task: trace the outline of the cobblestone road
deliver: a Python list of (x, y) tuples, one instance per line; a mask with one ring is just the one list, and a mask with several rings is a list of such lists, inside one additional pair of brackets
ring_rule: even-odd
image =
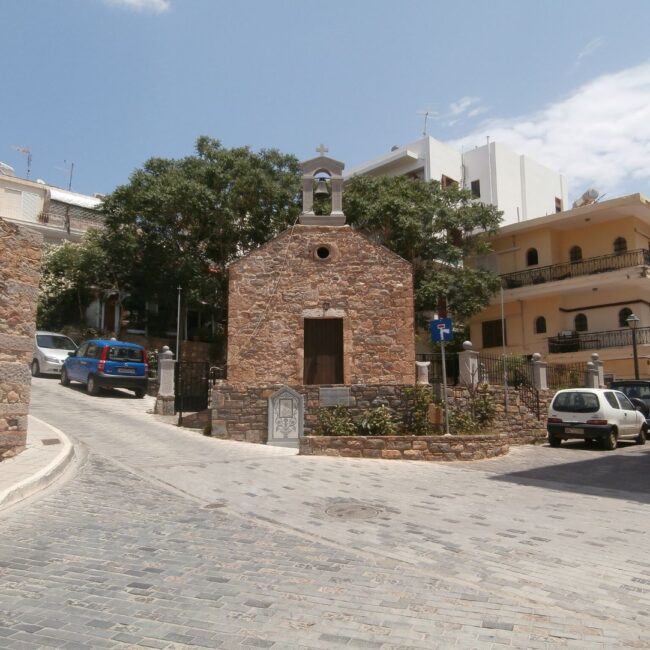
[(505, 458), (470, 464), (439, 464), (294, 456), (292, 451), (210, 439), (175, 428), (143, 412), (150, 403), (113, 393), (94, 398), (44, 378), (34, 381), (32, 412), (80, 441), (88, 454), (73, 477), (30, 503), (0, 515), (0, 647), (13, 649), (42, 647), (267, 648), (497, 648), (591, 648), (650, 647), (650, 449), (629, 445), (610, 453), (581, 446), (518, 448)]

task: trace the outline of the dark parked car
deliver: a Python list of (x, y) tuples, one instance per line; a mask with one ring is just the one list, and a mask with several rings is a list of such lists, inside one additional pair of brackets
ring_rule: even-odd
[(101, 388), (125, 388), (134, 391), (136, 397), (141, 398), (146, 394), (148, 375), (147, 356), (144, 348), (136, 344), (114, 340), (95, 339), (82, 342), (76, 352), (71, 352), (64, 362), (61, 372), (61, 384), (67, 385), (72, 381), (76, 381), (86, 385), (89, 394), (96, 395)]
[(616, 380), (611, 383), (611, 388), (623, 392), (634, 404), (640, 408), (646, 418), (650, 418), (650, 380)]

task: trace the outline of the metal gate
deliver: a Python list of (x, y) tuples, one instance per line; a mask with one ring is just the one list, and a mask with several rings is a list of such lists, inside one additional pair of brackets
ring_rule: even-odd
[(186, 412), (197, 412), (208, 408), (210, 382), (210, 363), (204, 362), (178, 361), (175, 366), (175, 412), (181, 413)]

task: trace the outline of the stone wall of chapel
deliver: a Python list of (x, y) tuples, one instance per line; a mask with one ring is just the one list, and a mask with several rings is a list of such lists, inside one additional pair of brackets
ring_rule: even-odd
[(36, 308), (40, 275), (40, 265), (42, 242), (41, 236), (0, 219), (0, 460), (24, 449), (26, 439), (27, 423), (31, 384), (30, 365), (33, 354)]
[[(412, 266), (408, 262), (346, 226), (332, 227), (297, 225), (230, 266), (229, 275), (228, 360), (228, 379), (230, 383), (254, 385), (276, 384), (303, 385), (304, 343), (304, 318), (342, 318), (344, 323), (344, 384), (412, 384), (415, 380), (415, 353)], [(328, 248), (329, 254), (325, 260), (317, 255), (318, 248)]]

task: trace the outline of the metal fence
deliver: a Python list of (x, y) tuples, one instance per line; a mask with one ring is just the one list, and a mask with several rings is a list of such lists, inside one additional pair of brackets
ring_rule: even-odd
[(547, 364), (547, 382), (548, 388), (557, 390), (565, 388), (570, 388), (584, 386), (585, 382), (585, 376), (586, 368), (585, 363), (559, 364)]
[(645, 248), (621, 253), (591, 258), (573, 262), (552, 265), (500, 275), (504, 289), (510, 289), (553, 281), (557, 281), (569, 278), (595, 274), (642, 265), (650, 265), (650, 251)]
[[(572, 332), (571, 335), (566, 335), (548, 338), (548, 353), (576, 352), (586, 350), (597, 350), (603, 348), (632, 346), (632, 329), (624, 329), (596, 332)], [(636, 328), (636, 340), (639, 345), (650, 343), (650, 327)]]
[[(432, 384), (439, 384), (443, 383), (442, 364), (442, 353), (421, 353), (416, 355), (416, 361), (426, 361), (430, 362), (429, 371), (429, 382)], [(457, 352), (446, 352), (445, 357), (445, 361), (447, 380), (447, 385), (454, 385), (458, 384), (459, 378), (459, 358)]]

